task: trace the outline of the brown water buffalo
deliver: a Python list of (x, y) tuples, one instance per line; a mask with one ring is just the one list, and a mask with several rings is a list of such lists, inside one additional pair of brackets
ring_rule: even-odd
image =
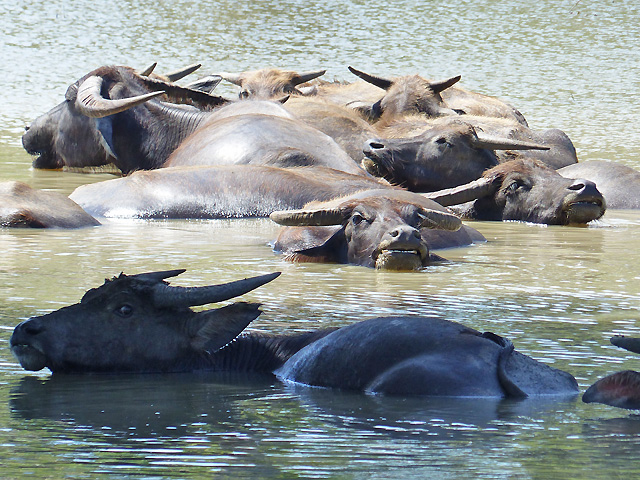
[(67, 373), (127, 373), (217, 371), (275, 374), (281, 381), (372, 393), (464, 397), (523, 398), (529, 396), (574, 396), (577, 392), (577, 383), (569, 373), (554, 369), (516, 351), (511, 341), (489, 332), (482, 333), (453, 322), (434, 317), (397, 317), (375, 318), (341, 328), (332, 328), (289, 335), (274, 335), (242, 332), (261, 313), (256, 303), (235, 303), (216, 309), (194, 312), (188, 307), (223, 301), (246, 293), (276, 278), (278, 273), (255, 277), (223, 285), (184, 288), (169, 286), (164, 279), (184, 273), (184, 269), (127, 276), (122, 274), (87, 292), (80, 302), (45, 315), (28, 319), (16, 326), (10, 340), (11, 349), (25, 370), (36, 371), (47, 368), (57, 375)]
[(459, 218), (437, 204), (417, 194), (400, 190), (385, 189), (364, 191), (330, 201), (310, 203), (300, 210), (273, 212), (270, 218), (281, 225), (285, 225), (274, 245), (274, 250), (284, 253), (288, 260), (298, 262), (314, 262), (345, 263), (390, 270), (418, 270), (441, 258), (430, 253), (430, 248), (443, 248), (466, 244), (485, 239), (473, 229), (463, 229)]
[(485, 172), (481, 178), (460, 187), (424, 194), (444, 206), (463, 205), (452, 208), (464, 218), (480, 220), (518, 220), (536, 223), (562, 225), (571, 224), (584, 224), (599, 218), (604, 214), (606, 207), (605, 199), (592, 181), (581, 179), (576, 180), (563, 177), (555, 170), (536, 160), (513, 160), (499, 165)]
[(603, 195), (607, 204), (607, 208), (618, 209), (640, 209), (640, 172), (627, 166), (615, 162), (591, 160), (562, 168), (557, 171), (566, 178), (585, 178), (596, 183), (598, 189)]
[(437, 125), (416, 136), (403, 138), (373, 139), (366, 143), (363, 150), (365, 158), (362, 162), (363, 167), (371, 174), (382, 177), (394, 184), (400, 185), (412, 191), (421, 192), (435, 191), (464, 184), (480, 177), (484, 171), (499, 164), (499, 160), (494, 150), (545, 149), (549, 147), (507, 138), (498, 138), (478, 133), (472, 126), (465, 123), (454, 123), (446, 125)]
[(327, 70), (322, 70), (300, 73), (274, 68), (265, 68), (260, 70), (237, 73), (222, 72), (215, 74), (232, 83), (241, 87), (239, 94), (240, 99), (246, 98), (269, 99), (280, 98), (286, 95), (296, 94), (303, 95), (297, 88), (297, 87), (323, 75)]
[(460, 80), (460, 76), (453, 77), (442, 81), (429, 81), (417, 75), (410, 75), (396, 78), (392, 80), (368, 74), (351, 67), (348, 67), (351, 72), (365, 81), (386, 91), (383, 97), (371, 107), (370, 118), (383, 123), (389, 123), (402, 115), (419, 113), (431, 117), (437, 117), (445, 115), (455, 115), (459, 113), (447, 106), (441, 97), (441, 93), (452, 86)]
[[(23, 146), (28, 153), (39, 156), (33, 161), (34, 168), (55, 169), (66, 167), (76, 168), (114, 164), (124, 173), (139, 169), (157, 168), (167, 159), (169, 155), (206, 115), (199, 110), (214, 108), (228, 101), (199, 90), (179, 86), (139, 74), (129, 67), (115, 66), (105, 66), (88, 73), (68, 88), (65, 97), (65, 101), (33, 121), (22, 137)], [(163, 98), (168, 102), (162, 102), (154, 97)]]
[(514, 140), (547, 147), (547, 149), (526, 149), (510, 150), (496, 149), (495, 153), (500, 163), (521, 158), (537, 159), (556, 169), (577, 163), (576, 149), (566, 133), (558, 129), (533, 130), (522, 124), (510, 119), (468, 115), (438, 117), (429, 119), (419, 115), (401, 116), (397, 121), (377, 129), (379, 135), (383, 138), (401, 138), (417, 136), (434, 127), (448, 127), (464, 124), (472, 126), (478, 135), (487, 137)]
[[(600, 403), (616, 407), (634, 410), (640, 410), (640, 373), (632, 370), (627, 370), (609, 375), (599, 380), (589, 387), (583, 395), (582, 400), (586, 403)], [(610, 339), (612, 344), (630, 351), (634, 353), (640, 353), (640, 339), (622, 336), (615, 336)]]
[(321, 201), (343, 196), (357, 191), (392, 187), (379, 179), (354, 175), (324, 167), (310, 167), (284, 168), (255, 165), (177, 167), (135, 172), (126, 177), (80, 186), (69, 197), (93, 215), (99, 217), (142, 218), (218, 218), (265, 217), (277, 210), (302, 208), (306, 203), (316, 200)]
[(62, 194), (34, 189), (22, 182), (12, 181), (0, 182), (0, 227), (67, 228), (77, 228), (100, 225), (100, 223), (74, 202)]

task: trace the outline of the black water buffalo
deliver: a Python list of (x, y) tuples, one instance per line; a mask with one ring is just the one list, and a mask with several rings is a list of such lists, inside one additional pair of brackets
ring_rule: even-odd
[(627, 166), (615, 162), (591, 160), (562, 168), (557, 172), (568, 178), (585, 178), (596, 183), (598, 189), (604, 196), (608, 208), (617, 209), (640, 209), (640, 172)]
[[(599, 380), (589, 387), (582, 397), (583, 402), (588, 403), (600, 403), (616, 407), (636, 410), (640, 410), (640, 372), (627, 370), (609, 375)], [(615, 336), (610, 339), (612, 344), (635, 353), (640, 353), (640, 339), (622, 336)]]
[(392, 187), (379, 179), (350, 174), (325, 167), (309, 167), (283, 168), (254, 165), (176, 167), (134, 172), (128, 176), (80, 186), (69, 197), (96, 217), (146, 218), (218, 218), (265, 217), (277, 210), (302, 208), (306, 203), (316, 200), (321, 201), (343, 196), (357, 191)]
[[(34, 168), (55, 169), (66, 167), (78, 167), (97, 166), (113, 163), (124, 173), (139, 169), (157, 168), (167, 159), (169, 155), (206, 115), (199, 110), (214, 108), (228, 101), (199, 90), (183, 87), (139, 74), (129, 67), (105, 66), (88, 73), (69, 87), (65, 95), (65, 101), (32, 122), (22, 137), (23, 146), (30, 154), (39, 156), (33, 161)], [(168, 102), (162, 102), (154, 97), (163, 98)]]
[(273, 99), (288, 95), (294, 94), (303, 95), (297, 88), (297, 87), (323, 75), (327, 70), (322, 70), (300, 73), (274, 68), (265, 68), (260, 70), (237, 73), (222, 72), (214, 74), (240, 87), (239, 98)]
[(444, 208), (420, 195), (405, 191), (384, 189), (364, 191), (330, 201), (311, 203), (300, 210), (273, 212), (269, 218), (285, 226), (273, 246), (276, 251), (284, 253), (288, 260), (298, 262), (314, 262), (345, 263), (390, 270), (417, 270), (441, 258), (430, 253), (430, 249), (463, 245), (485, 239), (473, 229), (462, 229), (461, 221)]
[(499, 165), (485, 172), (481, 178), (460, 187), (424, 194), (429, 198), (449, 207), (466, 219), (485, 220), (518, 220), (536, 223), (562, 225), (573, 224), (584, 224), (599, 218), (604, 214), (606, 207), (605, 199), (592, 181), (581, 179), (568, 179), (538, 160), (514, 160)]
[(74, 202), (60, 193), (34, 189), (22, 182), (12, 181), (0, 182), (0, 227), (67, 228), (77, 228), (100, 225), (100, 223)]
[(499, 164), (499, 160), (494, 150), (501, 149), (515, 150), (522, 149), (548, 149), (549, 147), (512, 139), (491, 137), (477, 132), (472, 126), (465, 123), (455, 123), (447, 125), (437, 125), (416, 136), (403, 138), (373, 139), (366, 143), (363, 150), (365, 157), (361, 164), (371, 174), (382, 177), (394, 184), (400, 185), (412, 191), (422, 192), (435, 191), (464, 184), (480, 177), (484, 171)]
[(244, 294), (276, 278), (277, 273), (216, 286), (186, 288), (169, 286), (164, 279), (184, 273), (184, 269), (127, 276), (123, 274), (86, 293), (80, 302), (45, 315), (29, 319), (16, 326), (10, 340), (11, 349), (24, 369), (35, 371), (48, 367), (53, 373), (117, 373), (223, 371), (274, 373), (281, 381), (374, 393), (466, 397), (516, 397), (551, 395), (576, 395), (577, 383), (570, 374), (554, 369), (516, 351), (510, 341), (492, 333), (482, 333), (456, 323), (433, 317), (395, 317), (371, 319), (338, 329), (334, 328), (290, 335), (243, 333), (244, 329), (261, 313), (257, 304), (236, 303), (217, 309), (194, 312), (188, 307), (226, 300)]

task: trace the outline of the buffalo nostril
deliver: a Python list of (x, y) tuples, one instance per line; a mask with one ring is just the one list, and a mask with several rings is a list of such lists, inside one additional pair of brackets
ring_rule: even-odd
[(575, 182), (568, 187), (569, 190), (578, 191), (582, 190), (585, 188), (585, 184), (582, 182)]
[(43, 329), (42, 325), (34, 324), (28, 322), (26, 323), (25, 323), (23, 327), (25, 332), (26, 333), (30, 335), (36, 335), (43, 331)]
[(370, 141), (368, 144), (371, 149), (382, 149), (385, 147), (384, 144), (376, 141)]
[(30, 127), (31, 126), (27, 125), (24, 127), (25, 131), (25, 132), (29, 131)]

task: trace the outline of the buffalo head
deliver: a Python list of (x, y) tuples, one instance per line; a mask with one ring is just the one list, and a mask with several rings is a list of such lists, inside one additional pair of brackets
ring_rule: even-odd
[(212, 355), (237, 337), (260, 313), (257, 304), (237, 303), (213, 310), (194, 312), (188, 307), (223, 301), (244, 294), (276, 278), (280, 273), (270, 274), (215, 286), (185, 288), (169, 286), (163, 279), (178, 275), (185, 270), (174, 270), (127, 276), (122, 274), (87, 292), (80, 302), (45, 315), (28, 319), (16, 326), (10, 341), (12, 351), (25, 369), (35, 371), (47, 367), (53, 372), (79, 373), (90, 372), (100, 373), (188, 371), (211, 367)]
[[(65, 101), (39, 117), (28, 126), (22, 138), (23, 146), (28, 153), (39, 156), (33, 161), (34, 168), (55, 169), (66, 167), (81, 167), (106, 165), (112, 163), (118, 164), (118, 151), (114, 152), (114, 136), (117, 137), (119, 128), (130, 132), (136, 123), (136, 119), (119, 117), (115, 126), (112, 117), (160, 96), (171, 103), (189, 104), (202, 108), (225, 103), (222, 99), (197, 89), (181, 87), (155, 76), (141, 75), (129, 67), (107, 66), (94, 70), (69, 86), (65, 95)], [(122, 170), (126, 172), (128, 168), (124, 166)]]
[(446, 106), (440, 94), (460, 80), (460, 76), (453, 77), (442, 81), (429, 81), (418, 75), (410, 75), (396, 78), (392, 80), (368, 74), (351, 67), (348, 67), (351, 72), (367, 82), (372, 84), (386, 91), (383, 97), (372, 106), (369, 117), (373, 120), (381, 120), (388, 123), (402, 115), (419, 113), (431, 117), (437, 117), (445, 115), (457, 115), (458, 112)]
[(429, 243), (424, 239), (420, 229), (431, 228), (453, 231), (460, 229), (461, 225), (460, 219), (434, 203), (409, 192), (398, 190), (370, 190), (327, 202), (310, 203), (302, 210), (275, 212), (270, 215), (275, 222), (291, 227), (283, 230), (275, 245), (275, 249), (282, 251), (292, 260), (299, 261), (346, 263), (391, 270), (415, 270), (430, 264)]
[(537, 223), (562, 225), (571, 224), (584, 224), (601, 217), (606, 209), (604, 198), (592, 181), (581, 179), (567, 179), (540, 161), (520, 159), (504, 163), (485, 172), (480, 179), (456, 188), (425, 194), (430, 198), (445, 206), (464, 204), (458, 210), (464, 217), (481, 220), (517, 220)]
[(548, 149), (549, 147), (516, 140), (499, 138), (478, 134), (472, 126), (462, 122), (448, 125), (437, 125), (416, 136), (406, 138), (376, 139), (368, 140), (363, 148), (364, 158), (362, 165), (368, 172), (413, 191), (421, 192), (438, 190), (463, 184), (480, 177), (484, 171), (499, 164), (494, 149)]
[(260, 70), (237, 73), (224, 72), (219, 74), (223, 79), (241, 87), (239, 94), (240, 98), (272, 99), (278, 97), (294, 94), (303, 94), (296, 88), (301, 85), (323, 75), (327, 70), (312, 71), (300, 73), (273, 68), (266, 68)]

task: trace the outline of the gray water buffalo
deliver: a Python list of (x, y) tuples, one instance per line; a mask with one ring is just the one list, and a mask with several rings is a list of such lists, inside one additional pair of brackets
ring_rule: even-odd
[(100, 223), (74, 202), (60, 193), (34, 189), (22, 182), (12, 181), (0, 182), (0, 227), (65, 228), (77, 228), (100, 225)]
[(594, 183), (584, 179), (568, 179), (562, 176), (555, 170), (536, 160), (513, 160), (499, 165), (485, 172), (481, 178), (459, 187), (426, 194), (424, 195), (445, 206), (449, 206), (464, 218), (479, 220), (516, 220), (553, 225), (584, 224), (602, 217), (606, 208), (606, 202)]
[[(185, 137), (192, 132), (205, 115), (201, 110), (211, 109), (228, 102), (221, 98), (196, 89), (182, 87), (140, 74), (128, 67), (116, 66), (105, 66), (88, 73), (69, 87), (65, 95), (65, 101), (33, 121), (22, 137), (23, 146), (27, 152), (38, 157), (33, 161), (34, 168), (55, 169), (66, 167), (78, 168), (114, 164), (124, 173), (139, 169), (158, 168)], [(163, 98), (166, 102), (159, 101), (156, 97)]]
[(247, 98), (268, 99), (272, 99), (294, 94), (303, 95), (297, 88), (297, 87), (323, 75), (327, 70), (322, 70), (300, 73), (274, 68), (265, 68), (260, 70), (237, 73), (223, 72), (214, 74), (240, 87), (239, 97), (242, 99)]
[(348, 326), (287, 335), (242, 332), (260, 313), (259, 304), (235, 303), (216, 309), (194, 312), (189, 307), (223, 301), (246, 293), (276, 278), (278, 273), (255, 277), (223, 285), (184, 288), (169, 286), (165, 279), (183, 273), (184, 269), (127, 276), (122, 274), (87, 292), (80, 302), (45, 315), (28, 319), (16, 326), (10, 340), (11, 349), (25, 370), (37, 371), (48, 367), (54, 374), (73, 373), (124, 373), (218, 371), (274, 373), (281, 381), (372, 393), (464, 397), (520, 398), (545, 395), (576, 395), (577, 383), (570, 374), (554, 369), (516, 351), (510, 341), (492, 333), (482, 333), (456, 323), (433, 317), (395, 317), (370, 319)]
[(379, 179), (350, 174), (325, 167), (309, 167), (283, 168), (255, 165), (174, 167), (145, 171), (137, 171), (125, 177), (80, 186), (69, 197), (88, 212), (97, 217), (142, 218), (218, 218), (265, 217), (277, 210), (302, 208), (307, 202), (329, 200), (359, 191), (392, 187)]
[[(634, 410), (640, 410), (640, 372), (627, 370), (609, 375), (599, 380), (589, 387), (583, 395), (582, 400), (586, 403), (600, 403), (616, 407)], [(634, 353), (640, 353), (640, 339), (636, 338), (621, 336), (614, 336), (610, 340), (613, 345), (623, 348)]]
[(608, 208), (617, 209), (640, 209), (640, 172), (627, 166), (615, 162), (591, 160), (562, 168), (557, 171), (566, 178), (585, 178), (596, 183), (598, 189), (604, 196)]
[(363, 149), (365, 157), (361, 165), (373, 175), (382, 177), (394, 184), (400, 185), (412, 191), (421, 192), (435, 191), (464, 184), (480, 177), (484, 171), (499, 164), (499, 160), (494, 150), (545, 149), (549, 147), (507, 138), (497, 138), (482, 134), (466, 123), (454, 123), (446, 125), (437, 125), (416, 136), (403, 138), (372, 139), (367, 142)]
[(519, 141), (546, 147), (548, 149), (526, 149), (510, 150), (496, 149), (495, 153), (500, 163), (521, 158), (537, 159), (542, 161), (553, 168), (558, 169), (578, 162), (576, 150), (572, 142), (564, 132), (558, 129), (534, 130), (522, 124), (510, 119), (469, 115), (449, 116), (434, 118), (428, 118), (418, 115), (406, 115), (391, 124), (377, 129), (378, 135), (384, 138), (401, 138), (417, 136), (434, 127), (449, 127), (461, 124), (467, 124), (473, 127), (476, 133), (481, 136)]
[(285, 227), (274, 244), (274, 250), (283, 253), (288, 261), (309, 262), (345, 263), (388, 270), (418, 270), (442, 258), (430, 253), (430, 249), (458, 246), (485, 239), (473, 229), (463, 228), (460, 219), (436, 203), (416, 194), (400, 190), (385, 189), (364, 191), (327, 202), (310, 203), (300, 210), (273, 212), (269, 218)]

